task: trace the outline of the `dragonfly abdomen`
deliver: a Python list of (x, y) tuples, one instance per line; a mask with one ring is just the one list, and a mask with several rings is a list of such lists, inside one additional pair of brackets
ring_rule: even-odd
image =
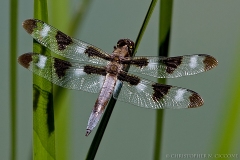
[(110, 99), (117, 81), (117, 76), (113, 75), (107, 74), (104, 82), (100, 92), (99, 96), (96, 101), (93, 109), (89, 118), (87, 127), (86, 132), (86, 136), (87, 136), (91, 133), (92, 129), (96, 126), (101, 117), (104, 112), (106, 106), (109, 100)]

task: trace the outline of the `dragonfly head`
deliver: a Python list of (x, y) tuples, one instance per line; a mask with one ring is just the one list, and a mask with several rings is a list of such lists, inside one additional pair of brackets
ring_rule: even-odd
[(129, 55), (129, 56), (133, 56), (133, 51), (135, 47), (135, 45), (133, 41), (129, 39), (121, 39), (117, 42), (117, 46), (114, 47), (114, 49), (118, 48), (127, 47)]

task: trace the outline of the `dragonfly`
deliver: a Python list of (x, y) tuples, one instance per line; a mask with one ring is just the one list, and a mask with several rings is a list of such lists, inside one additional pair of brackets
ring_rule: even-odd
[(95, 46), (80, 40), (75, 39), (69, 36), (50, 25), (40, 20), (34, 19), (28, 19), (23, 22), (23, 27), (35, 40), (55, 53), (67, 59), (63, 60), (55, 57), (31, 52), (19, 56), (18, 61), (22, 66), (28, 69), (37, 75), (42, 77), (59, 86), (70, 89), (86, 91), (92, 93), (98, 93), (99, 95), (91, 112), (87, 125), (86, 132), (87, 137), (98, 123), (111, 97), (121, 101), (126, 102), (141, 107), (153, 109), (171, 109), (194, 108), (202, 106), (204, 102), (200, 95), (192, 90), (175, 86), (157, 83), (133, 74), (140, 74), (158, 78), (173, 78), (192, 75), (207, 71), (217, 66), (219, 62), (213, 57), (206, 54), (198, 54), (173, 57), (143, 56), (133, 56), (135, 45), (133, 41), (129, 39), (120, 39), (114, 47), (113, 52), (110, 54)]

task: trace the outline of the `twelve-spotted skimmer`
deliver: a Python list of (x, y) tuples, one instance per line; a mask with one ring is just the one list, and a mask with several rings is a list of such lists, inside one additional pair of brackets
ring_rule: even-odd
[[(27, 53), (20, 56), (18, 62), (24, 67), (30, 70), (34, 73), (48, 80), (57, 85), (70, 89), (82, 90), (93, 93), (100, 93), (97, 99), (88, 121), (86, 132), (86, 136), (89, 135), (100, 119), (111, 96), (119, 100), (130, 103), (137, 106), (154, 109), (167, 109), (194, 108), (203, 105), (203, 99), (195, 92), (191, 90), (174, 86), (161, 84), (150, 81), (128, 73), (123, 70), (127, 65), (130, 65), (129, 72), (142, 74), (159, 78), (172, 78), (195, 74), (209, 70), (215, 67), (218, 63), (216, 59), (209, 55), (202, 54), (173, 57), (132, 57), (134, 48), (134, 42), (128, 39), (120, 39), (115, 47), (111, 55), (102, 50), (88, 43), (72, 38), (60, 31), (42, 21), (35, 19), (29, 19), (23, 22), (23, 26), (28, 33), (37, 41), (57, 54), (72, 60), (65, 61), (60, 59), (35, 53)], [(121, 85), (122, 87), (121, 92), (118, 93)]]

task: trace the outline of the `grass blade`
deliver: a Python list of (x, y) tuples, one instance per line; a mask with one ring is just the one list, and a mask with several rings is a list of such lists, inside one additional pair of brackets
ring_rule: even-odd
[[(102, 138), (106, 128), (112, 112), (114, 107), (116, 103), (116, 99), (115, 99), (112, 97), (109, 102), (98, 128), (95, 135), (91, 145), (88, 152), (86, 159), (86, 160), (90, 160), (94, 159), (96, 154)], [(153, 11), (156, 5), (157, 1), (158, 0), (152, 0), (151, 4), (150, 4), (149, 8), (142, 25), (137, 38), (135, 42), (135, 50), (134, 52), (135, 54), (140, 43), (142, 37), (144, 33), (149, 21)]]
[[(159, 19), (160, 17), (159, 23), (160, 21), (159, 28), (159, 56), (168, 56), (169, 43), (171, 27), (172, 11), (173, 1), (171, 0), (161, 0), (160, 7), (160, 14)], [(157, 110), (156, 113), (155, 139), (154, 150), (154, 160), (159, 160), (160, 158), (161, 147), (162, 139), (162, 130), (163, 126), (164, 110)], [(166, 84), (166, 79), (159, 79), (158, 82), (164, 84)]]
[[(71, 98), (71, 93), (68, 89), (57, 86), (54, 86), (54, 95), (55, 115), (55, 124), (56, 132), (58, 133), (55, 138), (56, 138), (57, 143), (56, 147), (56, 151), (58, 154), (58, 159), (70, 159), (67, 157), (71, 156), (71, 154), (72, 150), (69, 150), (70, 142), (71, 137), (69, 137), (69, 131), (71, 130), (67, 130), (65, 129), (70, 127), (69, 122), (71, 115), (71, 107), (70, 109), (68, 105), (72, 103)], [(89, 0), (84, 0), (80, 3), (78, 8), (75, 12), (72, 19), (71, 20), (71, 16), (67, 13), (70, 13), (70, 0), (61, 0), (56, 3), (52, 2), (52, 4), (50, 4), (51, 8), (51, 25), (56, 26), (60, 30), (64, 31), (67, 35), (74, 37), (74, 34), (75, 36), (77, 30), (80, 31), (81, 29), (80, 27), (84, 20), (85, 16), (84, 16), (88, 10), (91, 1)]]
[[(68, 106), (71, 105), (71, 93), (68, 89), (60, 87), (54, 84), (53, 89), (54, 104), (55, 126), (55, 139), (56, 143), (55, 150), (57, 154), (57, 159), (59, 160), (63, 160), (70, 159), (69, 156), (71, 155), (70, 142), (71, 137), (70, 136), (70, 129), (68, 129), (70, 125), (71, 113), (71, 107)], [(49, 21), (52, 26), (54, 26), (65, 33), (69, 35), (69, 33), (64, 31), (67, 31), (69, 26), (70, 8), (70, 4), (71, 4), (70, 0), (55, 0), (51, 1), (47, 1), (49, 2)]]
[[(52, 83), (36, 75), (33, 75), (33, 160), (51, 160), (55, 159), (55, 136), (54, 119), (53, 98), (53, 94)], [(45, 0), (40, 1), (36, 0), (34, 2), (34, 18), (40, 19), (46, 22), (48, 21), (47, 1)], [(33, 50), (35, 53), (39, 53), (47, 55), (51, 55), (44, 47), (34, 41)]]
[(17, 136), (16, 138), (17, 132), (17, 120), (16, 122), (17, 116), (16, 112), (17, 104), (17, 65), (16, 61), (17, 57), (17, 36), (18, 16), (18, 0), (11, 0), (10, 3), (10, 34), (10, 40), (9, 44), (12, 44), (9, 46), (10, 54), (10, 97), (11, 121), (11, 160), (15, 160), (16, 158)]
[[(212, 153), (216, 153), (216, 157), (218, 155), (229, 155), (223, 158), (227, 160), (236, 159), (240, 156), (235, 152), (239, 153), (239, 139), (240, 141), (239, 135), (240, 127), (239, 128), (240, 116), (239, 117), (240, 109), (240, 101), (239, 97), (240, 87), (239, 80), (240, 82), (240, 74), (235, 74), (239, 72), (240, 65), (239, 62), (239, 58), (240, 58), (239, 54), (235, 54), (235, 61), (233, 62), (232, 69), (230, 70), (232, 74), (230, 75), (233, 76), (229, 78), (229, 82), (227, 86), (227, 90), (225, 90), (225, 95), (223, 101), (222, 99), (222, 103), (225, 109), (223, 110), (222, 111), (221, 116), (221, 120), (217, 123), (219, 123), (218, 128), (215, 133), (216, 137), (215, 141), (211, 144), (214, 144), (214, 149), (212, 149)], [(217, 159), (213, 155), (212, 159)], [(234, 156), (235, 153), (235, 157), (234, 157), (229, 156), (231, 155)]]
[(158, 0), (152, 0), (146, 15), (140, 30), (137, 38), (135, 42), (135, 52), (134, 52), (135, 54), (137, 50), (139, 45), (140, 45), (141, 40), (143, 35), (145, 31), (149, 21), (151, 17), (153, 11), (156, 5), (157, 1)]

